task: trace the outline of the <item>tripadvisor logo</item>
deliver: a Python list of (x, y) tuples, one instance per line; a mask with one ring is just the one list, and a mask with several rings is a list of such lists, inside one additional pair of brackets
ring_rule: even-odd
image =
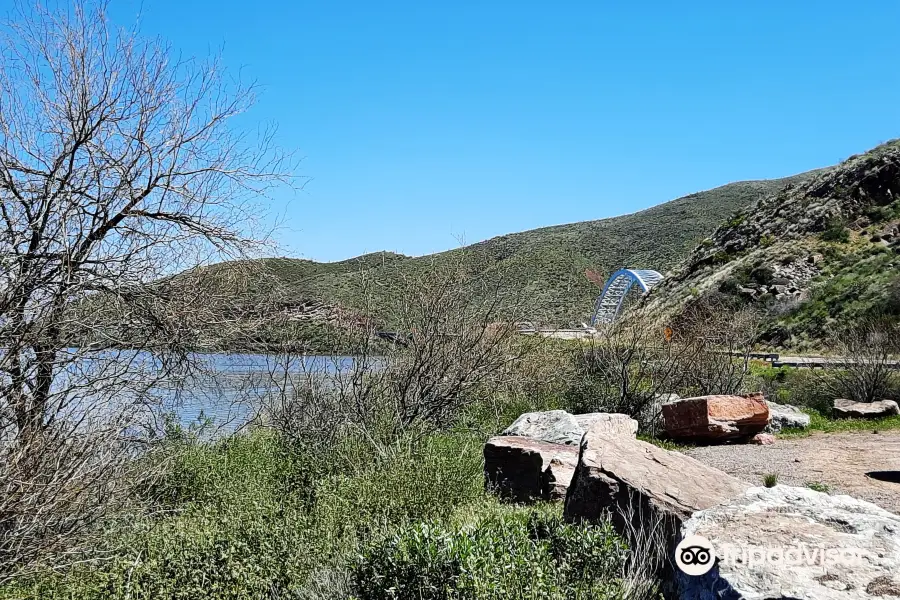
[(692, 535), (685, 538), (678, 544), (675, 550), (675, 562), (679, 569), (686, 574), (694, 576), (704, 575), (711, 570), (715, 562), (715, 554), (711, 542), (705, 537), (696, 535)]
[[(857, 567), (873, 560), (872, 554), (865, 549), (845, 547), (841, 548), (816, 548), (800, 542), (787, 547), (724, 544), (720, 546), (719, 558), (723, 564), (732, 567), (754, 568), (763, 564), (776, 566), (780, 568), (806, 565), (828, 567), (839, 565), (850, 567)], [(698, 576), (708, 573), (716, 563), (716, 554), (710, 541), (703, 536), (693, 535), (684, 538), (675, 548), (675, 563), (684, 574)]]

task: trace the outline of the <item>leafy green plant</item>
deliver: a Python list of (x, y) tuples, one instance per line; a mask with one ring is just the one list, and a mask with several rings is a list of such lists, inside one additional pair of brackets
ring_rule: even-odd
[(819, 482), (810, 482), (805, 485), (810, 489), (820, 492), (827, 493), (830, 491), (830, 487), (827, 484)]
[(841, 218), (836, 216), (830, 218), (827, 222), (824, 229), (820, 235), (822, 240), (831, 242), (844, 243), (848, 242), (850, 238), (850, 233), (846, 226), (844, 220)]
[(745, 214), (737, 214), (732, 217), (726, 222), (726, 227), (730, 228), (734, 228), (739, 226), (745, 222), (746, 218)]
[(764, 475), (763, 480), (764, 486), (768, 488), (776, 487), (778, 480), (778, 474), (771, 473)]
[(357, 594), (363, 600), (376, 600), (402, 598), (433, 599), (458, 598), (484, 599), (541, 598), (617, 598), (618, 582), (626, 555), (626, 547), (614, 534), (608, 524), (593, 526), (574, 526), (564, 522), (557, 507), (544, 506), (537, 509), (498, 507), (463, 524), (443, 525), (432, 521), (416, 524), (374, 542), (363, 551), (353, 573)]

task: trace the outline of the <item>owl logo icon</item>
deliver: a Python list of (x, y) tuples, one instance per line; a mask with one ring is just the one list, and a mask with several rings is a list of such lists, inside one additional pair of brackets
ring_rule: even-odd
[(675, 562), (679, 569), (686, 574), (694, 576), (699, 576), (705, 574), (710, 571), (715, 563), (715, 553), (711, 543), (706, 537), (694, 535), (685, 538), (678, 544), (675, 550)]

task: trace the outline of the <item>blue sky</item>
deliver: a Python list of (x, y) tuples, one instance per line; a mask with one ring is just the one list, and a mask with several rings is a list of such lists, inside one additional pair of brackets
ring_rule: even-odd
[(131, 25), (140, 7), (142, 32), (167, 38), (184, 54), (202, 56), (221, 48), (226, 64), (258, 80), (264, 91), (244, 123), (277, 122), (279, 144), (303, 157), (298, 173), (310, 178), (302, 193), (278, 192), (268, 209), (284, 221), (276, 235), (286, 255), (333, 261), (381, 249), (419, 255), (535, 227), (607, 217), (639, 210), (686, 194), (738, 180), (777, 177), (831, 164), (900, 134), (900, 2), (728, 2), (425, 2), (174, 0), (124, 0), (114, 4), (113, 19)]

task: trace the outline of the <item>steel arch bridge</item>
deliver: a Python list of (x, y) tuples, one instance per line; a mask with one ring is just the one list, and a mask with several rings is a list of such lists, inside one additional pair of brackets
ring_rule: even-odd
[(644, 294), (648, 293), (651, 289), (663, 280), (663, 275), (656, 271), (647, 269), (627, 269), (623, 268), (612, 274), (605, 283), (601, 294), (596, 301), (594, 313), (591, 322), (591, 326), (613, 322), (617, 317), (621, 309), (624, 300), (628, 293), (635, 284), (639, 286)]

